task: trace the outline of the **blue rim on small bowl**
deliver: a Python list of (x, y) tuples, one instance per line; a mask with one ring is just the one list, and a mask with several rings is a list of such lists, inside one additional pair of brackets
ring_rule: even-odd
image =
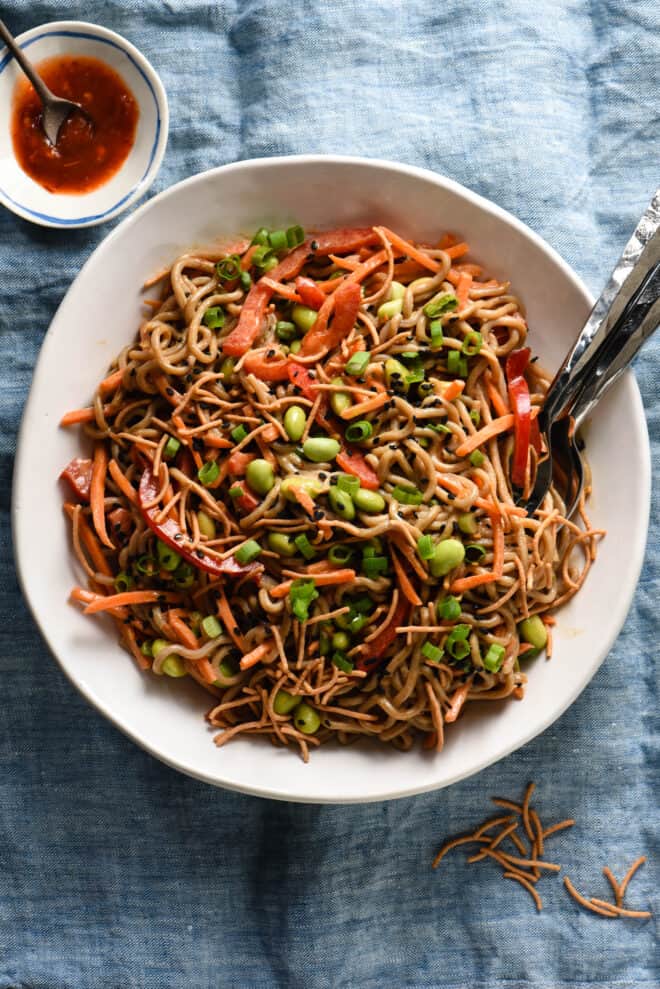
[(145, 194), (158, 173), (166, 147), (169, 125), (169, 111), (166, 93), (159, 76), (146, 58), (127, 40), (107, 28), (81, 21), (58, 21), (35, 27), (18, 36), (17, 41), (34, 62), (60, 54), (75, 54), (98, 58), (108, 64), (123, 77), (138, 102), (140, 113), (134, 146), (118, 172), (102, 186), (82, 195), (56, 195), (49, 193), (23, 172), (14, 155), (10, 131), (12, 96), (20, 71), (13, 58), (4, 48), (0, 48), (0, 203), (24, 219), (43, 226), (59, 228), (73, 228), (93, 226), (114, 218)]

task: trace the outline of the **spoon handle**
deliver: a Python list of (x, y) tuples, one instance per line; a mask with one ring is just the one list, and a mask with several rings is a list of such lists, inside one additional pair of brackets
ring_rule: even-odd
[(53, 97), (51, 92), (40, 77), (15, 40), (4, 23), (0, 19), (0, 37), (34, 87), (43, 104)]
[(542, 427), (547, 429), (552, 422), (570, 410), (579, 424), (628, 365), (642, 345), (660, 324), (660, 190), (658, 190), (634, 232), (575, 344), (552, 382), (544, 405)]

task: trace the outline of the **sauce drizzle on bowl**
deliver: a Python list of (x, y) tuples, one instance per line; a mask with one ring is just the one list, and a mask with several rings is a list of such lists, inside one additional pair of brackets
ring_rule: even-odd
[(11, 132), (14, 150), (19, 166), (36, 182), (53, 194), (84, 194), (106, 183), (121, 167), (133, 147), (139, 114), (137, 102), (121, 76), (101, 60), (88, 57), (63, 55), (42, 61), (36, 68), (46, 84), (55, 95), (77, 102), (87, 111), (94, 123), (93, 128), (81, 114), (73, 113), (64, 124), (56, 147), (50, 144), (41, 127), (42, 105), (32, 85), (26, 80), (21, 80), (15, 89), (11, 125)]

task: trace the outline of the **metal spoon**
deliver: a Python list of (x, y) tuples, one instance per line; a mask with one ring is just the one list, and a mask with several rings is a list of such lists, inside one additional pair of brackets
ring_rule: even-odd
[(566, 505), (565, 517), (569, 517), (575, 509), (583, 486), (584, 470), (576, 439), (576, 430), (606, 391), (627, 367), (643, 344), (660, 324), (660, 189), (640, 221), (578, 338), (551, 384), (537, 421), (547, 447), (547, 455), (539, 462), (533, 489), (526, 500), (521, 496), (517, 501), (531, 514), (539, 507), (553, 479), (558, 482)]
[(72, 113), (77, 112), (83, 115), (90, 125), (94, 123), (86, 110), (77, 103), (55, 96), (45, 84), (12, 36), (4, 23), (0, 19), (0, 37), (14, 57), (22, 70), (31, 82), (43, 105), (43, 111), (41, 123), (44, 132), (51, 145), (56, 146), (62, 126)]

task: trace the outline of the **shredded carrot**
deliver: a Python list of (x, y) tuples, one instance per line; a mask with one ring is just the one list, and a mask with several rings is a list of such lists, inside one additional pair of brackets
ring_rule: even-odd
[(231, 449), (234, 444), (230, 441), (210, 431), (205, 434), (204, 441), (205, 445), (215, 449)]
[(352, 272), (356, 270), (360, 267), (360, 262), (351, 260), (348, 258), (343, 258), (333, 254), (328, 256), (336, 267)]
[(446, 232), (440, 239), (437, 245), (438, 249), (445, 250), (453, 245), (457, 243), (457, 236), (449, 232)]
[(132, 504), (137, 505), (138, 503), (137, 493), (129, 481), (123, 473), (114, 458), (108, 462), (108, 471), (113, 481), (124, 495)]
[(133, 590), (106, 596), (89, 604), (85, 609), (85, 614), (93, 614), (114, 608), (160, 602), (164, 599), (168, 601), (180, 601), (180, 596), (175, 593), (152, 590)]
[(502, 417), (508, 415), (510, 411), (507, 400), (504, 398), (496, 387), (489, 373), (486, 373), (486, 391), (490, 402), (498, 416)]
[(245, 642), (238, 625), (229, 605), (224, 589), (222, 587), (218, 593), (218, 599), (217, 603), (218, 613), (222, 621), (227, 632), (241, 652), (245, 653), (246, 649)]
[(276, 646), (274, 640), (270, 639), (253, 648), (250, 652), (244, 654), (240, 661), (240, 666), (241, 670), (246, 670), (256, 665), (268, 655)]
[(459, 396), (463, 391), (465, 387), (465, 381), (456, 378), (453, 382), (441, 383), (441, 397), (447, 401), (451, 401)]
[(209, 660), (203, 657), (200, 660), (188, 660), (194, 666), (206, 683), (213, 684), (217, 678), (217, 674)]
[(446, 254), (452, 259), (458, 259), (469, 253), (469, 244), (462, 242), (444, 248)]
[(107, 534), (104, 503), (108, 456), (105, 446), (101, 443), (97, 443), (94, 450), (90, 488), (90, 505), (94, 527), (101, 542), (109, 548), (114, 549), (114, 545)]
[(401, 591), (408, 601), (415, 606), (421, 606), (422, 601), (404, 570), (403, 566), (396, 552), (392, 549), (392, 560), (393, 564)]
[(101, 382), (98, 387), (99, 393), (104, 396), (116, 390), (122, 381), (124, 373), (124, 369), (119, 369), (111, 374), (103, 380)]
[(94, 420), (95, 416), (94, 409), (90, 407), (73, 410), (63, 415), (60, 421), (60, 425), (64, 427), (77, 424), (90, 422)]
[(470, 689), (470, 684), (466, 683), (460, 686), (455, 692), (451, 699), (451, 706), (445, 714), (445, 722), (451, 723), (457, 719), (463, 707)]
[[(112, 571), (107, 561), (100, 544), (95, 534), (89, 526), (84, 516), (80, 513), (78, 523), (78, 530), (80, 538), (87, 551), (94, 566), (98, 572), (108, 576), (113, 576)], [(76, 506), (70, 503), (65, 503), (64, 508), (69, 518), (73, 518)]]
[(243, 271), (247, 271), (251, 267), (254, 254), (259, 249), (260, 245), (254, 244), (247, 249), (241, 258), (241, 267)]
[(168, 612), (167, 617), (167, 621), (175, 634), (183, 646), (190, 649), (195, 649), (199, 648), (199, 643), (197, 638), (190, 628), (180, 617), (181, 613), (178, 609), (173, 609)]
[(263, 429), (261, 433), (260, 432), (260, 437), (264, 442), (271, 443), (277, 440), (280, 435), (278, 427), (274, 423), (269, 426)]
[(312, 518), (316, 509), (316, 505), (312, 497), (303, 488), (296, 486), (291, 486), (290, 489), (296, 500)]
[(458, 301), (460, 310), (466, 307), (469, 301), (469, 293), (472, 285), (473, 279), (472, 275), (469, 272), (461, 271), (456, 286), (456, 294)]
[(452, 583), (450, 589), (452, 594), (458, 594), (486, 584), (492, 583), (498, 580), (498, 575), (494, 572), (488, 572), (486, 573), (476, 574), (458, 579)]
[[(88, 605), (98, 600), (103, 600), (104, 595), (96, 593), (80, 587), (74, 587), (70, 593), (70, 599), (84, 604)], [(126, 608), (113, 608), (109, 611), (113, 616), (123, 620), (128, 616)]]
[(302, 301), (300, 296), (293, 288), (265, 276), (262, 276), (258, 284), (267, 286), (271, 291), (284, 298), (295, 303), (301, 303)]
[(356, 404), (341, 412), (341, 418), (346, 419), (350, 419), (378, 410), (389, 401), (389, 394), (386, 392), (380, 392), (375, 396), (362, 402)]
[(436, 260), (429, 257), (410, 243), (386, 227), (382, 226), (373, 228), (377, 232), (383, 233), (392, 245), (404, 254), (416, 261), (422, 266), (435, 273), (441, 271), (441, 264)]
[[(327, 586), (348, 583), (355, 580), (356, 574), (355, 570), (348, 568), (320, 574), (314, 576), (314, 581), (317, 586)], [(270, 596), (275, 599), (280, 599), (286, 597), (290, 590), (293, 583), (291, 579), (277, 585), (269, 590)]]

